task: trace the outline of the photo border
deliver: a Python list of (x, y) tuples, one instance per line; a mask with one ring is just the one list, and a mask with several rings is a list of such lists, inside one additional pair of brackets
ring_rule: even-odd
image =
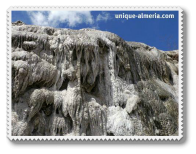
[[(149, 7), (125, 6), (70, 6), (39, 6), (41, 7), (35, 6), (13, 6), (15, 7), (10, 7), (7, 11), (7, 67), (7, 90), (7, 97), (6, 95), (7, 101), (7, 137), (11, 140), (20, 140), (18, 141), (25, 140), (69, 140), (67, 141), (76, 140), (78, 141), (83, 140), (100, 140), (108, 141), (115, 140), (123, 140), (121, 141), (129, 140), (133, 140), (131, 141), (137, 140), (154, 141), (159, 140), (164, 141), (162, 140), (173, 141), (178, 141), (182, 139), (183, 137), (183, 10), (179, 7), (154, 7), (147, 6)], [(179, 45), (179, 69), (179, 104), (179, 119), (178, 136), (12, 136), (11, 133), (11, 97), (11, 87), (12, 89), (11, 82), (12, 80), (11, 69), (11, 25), (12, 27), (11, 20), (11, 13), (12, 11), (16, 11), (18, 10), (23, 11), (32, 10), (30, 11), (37, 10), (42, 10), (46, 11), (53, 10), (80, 10), (103, 11), (105, 10), (110, 11), (178, 11), (178, 16), (179, 20), (178, 21), (179, 31), (178, 35)]]

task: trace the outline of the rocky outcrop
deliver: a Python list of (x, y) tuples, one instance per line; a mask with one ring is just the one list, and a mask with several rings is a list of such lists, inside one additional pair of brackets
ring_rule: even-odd
[(12, 24), (12, 135), (38, 136), (51, 135), (59, 135), (63, 136), (70, 135), (92, 135), (97, 136), (102, 135), (117, 136), (166, 135), (178, 135), (178, 51), (169, 51), (165, 52), (141, 43), (131, 42), (127, 42), (113, 33), (90, 29), (73, 30), (67, 29), (59, 29), (29, 25), (23, 23), (18, 21)]

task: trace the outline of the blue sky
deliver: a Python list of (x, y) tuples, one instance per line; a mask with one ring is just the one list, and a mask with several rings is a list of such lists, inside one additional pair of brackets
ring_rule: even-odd
[[(19, 20), (23, 21), (25, 24), (47, 26), (61, 28), (79, 29), (84, 28), (92, 28), (100, 30), (112, 32), (118, 35), (125, 40), (128, 41), (142, 42), (149, 45), (165, 51), (170, 50), (174, 50), (178, 49), (178, 11), (12, 11), (12, 22)], [(175, 18), (160, 18), (162, 19), (154, 18), (131, 18), (127, 19), (123, 18), (115, 18), (115, 15), (120, 14), (124, 14), (122, 13), (131, 15), (135, 14), (136, 16), (143, 14), (141, 13), (149, 15), (154, 13), (161, 15), (166, 14), (173, 14)]]

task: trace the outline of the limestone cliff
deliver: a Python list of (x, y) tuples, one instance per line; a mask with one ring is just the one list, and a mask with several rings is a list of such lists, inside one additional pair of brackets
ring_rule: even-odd
[(94, 136), (105, 135), (113, 136), (170, 135), (178, 135), (178, 51), (162, 51), (142, 43), (131, 42), (127, 42), (113, 33), (90, 29), (73, 30), (69, 29), (57, 29), (49, 27), (44, 27), (28, 25), (18, 21), (12, 24), (12, 135), (38, 136), (73, 135), (90, 135)]

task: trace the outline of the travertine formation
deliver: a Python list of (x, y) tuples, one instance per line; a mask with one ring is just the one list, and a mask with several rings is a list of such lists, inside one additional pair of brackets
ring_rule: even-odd
[(12, 135), (39, 136), (53, 136), (58, 135), (65, 136), (69, 135), (98, 136), (103, 135), (116, 136), (120, 136), (169, 135), (178, 135), (178, 51), (169, 51), (165, 52), (141, 43), (131, 42), (127, 42), (113, 33), (90, 29), (73, 30), (69, 29), (57, 29), (49, 27), (45, 27), (26, 25), (19, 21), (12, 24)]

